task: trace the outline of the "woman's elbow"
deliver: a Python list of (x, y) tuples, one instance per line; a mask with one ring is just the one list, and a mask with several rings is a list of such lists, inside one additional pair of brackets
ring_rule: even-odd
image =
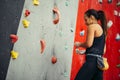
[(86, 47), (89, 48), (92, 46), (92, 43), (86, 43)]

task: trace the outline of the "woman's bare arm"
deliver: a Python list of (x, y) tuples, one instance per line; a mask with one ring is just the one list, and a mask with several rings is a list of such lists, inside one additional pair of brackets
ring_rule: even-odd
[(94, 30), (94, 25), (90, 25), (89, 27), (88, 25), (87, 34), (86, 41), (83, 43), (77, 42), (74, 44), (78, 46), (76, 47), (82, 47), (87, 48), (92, 46), (94, 38), (95, 28)]

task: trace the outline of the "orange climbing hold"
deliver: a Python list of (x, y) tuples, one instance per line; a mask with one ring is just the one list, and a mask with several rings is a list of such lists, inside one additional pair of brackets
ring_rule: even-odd
[(25, 17), (26, 17), (30, 15), (30, 11), (29, 10), (25, 10)]
[(40, 40), (41, 46), (41, 52), (42, 54), (44, 50), (46, 45), (45, 46), (45, 41), (44, 40)]
[(14, 43), (18, 40), (18, 36), (14, 34), (11, 34), (10, 37), (12, 41), (12, 43)]
[(57, 61), (57, 59), (54, 55), (51, 60), (51, 61), (54, 65)]
[(57, 7), (54, 7), (53, 11), (56, 15), (56, 17), (53, 21), (54, 24), (57, 24), (59, 22), (60, 14), (60, 13)]
[(11, 56), (13, 59), (17, 59), (18, 55), (18, 52), (15, 52), (13, 49), (11, 52)]

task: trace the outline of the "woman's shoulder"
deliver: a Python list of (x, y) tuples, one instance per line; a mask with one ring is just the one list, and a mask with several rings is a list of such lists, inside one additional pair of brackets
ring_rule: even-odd
[(102, 25), (96, 24), (92, 24), (87, 27), (91, 29), (96, 29), (94, 30), (98, 29), (102, 29), (101, 26)]
[(99, 24), (98, 23), (89, 25), (91, 27), (96, 27), (97, 25), (97, 27), (102, 25)]

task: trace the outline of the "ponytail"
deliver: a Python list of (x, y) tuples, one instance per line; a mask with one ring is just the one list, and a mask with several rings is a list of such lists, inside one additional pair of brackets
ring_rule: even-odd
[(107, 33), (107, 20), (104, 12), (100, 10), (96, 13), (98, 13), (98, 20), (100, 20), (103, 31), (106, 37)]

